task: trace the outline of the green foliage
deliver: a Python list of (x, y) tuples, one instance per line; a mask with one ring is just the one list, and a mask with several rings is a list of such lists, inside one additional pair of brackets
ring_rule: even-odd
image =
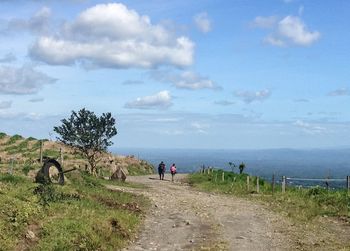
[(78, 150), (85, 155), (91, 167), (92, 171), (95, 171), (98, 153), (105, 152), (108, 146), (111, 146), (113, 143), (110, 139), (118, 133), (115, 127), (115, 120), (110, 113), (103, 113), (102, 116), (98, 117), (92, 112), (84, 108), (77, 112), (72, 111), (70, 118), (61, 120), (62, 124), (63, 125), (54, 127), (54, 131), (61, 137), (56, 138), (63, 143), (68, 145)]
[(32, 141), (37, 140), (37, 139), (33, 137), (31, 137), (27, 138), (28, 141)]
[(230, 162), (228, 163), (231, 168), (232, 172), (233, 174), (234, 172), (234, 168), (237, 166), (232, 162)]
[(57, 192), (54, 185), (50, 184), (42, 184), (40, 185), (34, 189), (34, 194), (38, 196), (39, 200), (39, 203), (44, 206), (46, 206), (53, 202), (60, 202), (66, 200), (80, 200), (80, 198), (79, 194), (69, 194), (61, 192)]
[(2, 139), (6, 137), (8, 135), (6, 133), (0, 132), (0, 139)]
[(17, 143), (15, 142), (24, 138), (20, 135), (17, 134), (11, 137), (10, 138), (6, 143), (6, 145), (11, 145), (15, 143)]

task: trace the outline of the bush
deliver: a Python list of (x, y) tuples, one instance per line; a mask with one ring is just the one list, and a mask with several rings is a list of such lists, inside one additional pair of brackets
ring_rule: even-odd
[(22, 139), (24, 138), (20, 135), (17, 134), (11, 137), (10, 138), (6, 143), (6, 145), (10, 145), (15, 143), (17, 141)]
[(8, 135), (6, 133), (0, 132), (0, 139), (2, 139), (6, 137)]
[(42, 184), (40, 185), (34, 189), (33, 193), (38, 196), (39, 200), (39, 203), (44, 206), (46, 206), (53, 202), (58, 202), (66, 200), (80, 200), (80, 198), (79, 194), (66, 194), (62, 192), (57, 192), (53, 184)]

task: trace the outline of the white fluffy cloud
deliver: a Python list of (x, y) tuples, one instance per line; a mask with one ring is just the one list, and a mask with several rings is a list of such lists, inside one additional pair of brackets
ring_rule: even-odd
[(205, 11), (194, 16), (194, 22), (196, 26), (200, 31), (204, 33), (208, 33), (212, 29), (211, 24), (211, 22), (209, 18), (207, 13)]
[(45, 74), (38, 71), (29, 66), (24, 66), (19, 68), (7, 66), (0, 66), (0, 94), (30, 94), (37, 93), (43, 86), (47, 84), (53, 83), (57, 80), (50, 77)]
[(56, 36), (43, 36), (39, 37), (31, 49), (29, 54), (34, 58), (49, 64), (66, 65), (80, 63), (92, 67), (100, 67), (123, 68), (135, 67), (146, 68), (156, 67), (160, 65), (171, 65), (183, 67), (192, 64), (193, 59), (194, 43), (188, 38), (184, 36), (176, 36), (161, 25), (152, 24), (148, 16), (138, 14), (136, 11), (127, 8), (125, 5), (117, 3), (112, 3), (108, 4), (100, 4), (83, 11), (74, 21), (66, 22)]
[(159, 71), (153, 71), (151, 74), (151, 78), (152, 78), (160, 82), (170, 83), (174, 85), (176, 88), (183, 89), (193, 90), (206, 89), (216, 89), (220, 88), (220, 87), (216, 85), (213, 81), (206, 77), (204, 77), (194, 72), (190, 71), (179, 72)]
[(266, 17), (262, 17), (258, 16), (252, 23), (252, 26), (258, 28), (271, 29), (272, 33), (269, 34), (262, 40), (266, 43), (276, 46), (281, 46), (279, 47), (290, 45), (304, 46), (308, 46), (318, 41), (321, 35), (319, 31), (310, 31), (300, 17), (294, 16), (287, 16), (279, 20), (275, 16)]
[(307, 27), (299, 17), (291, 16), (287, 16), (279, 22), (278, 27), (278, 33), (283, 37), (287, 39), (288, 39), (295, 44), (305, 46), (309, 45), (317, 41), (320, 37), (320, 33), (317, 31), (308, 31)]
[(256, 101), (263, 101), (270, 97), (271, 93), (268, 89), (264, 89), (266, 90), (256, 91), (237, 91), (234, 93), (234, 97), (235, 96), (242, 99), (244, 102), (248, 104), (253, 102)]
[(172, 104), (172, 98), (169, 91), (162, 91), (150, 96), (139, 97), (135, 100), (127, 103), (125, 104), (125, 108), (134, 109), (165, 109), (169, 108)]

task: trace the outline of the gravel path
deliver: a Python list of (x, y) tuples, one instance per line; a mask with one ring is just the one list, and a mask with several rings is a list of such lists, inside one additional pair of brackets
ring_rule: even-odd
[(140, 176), (128, 177), (128, 181), (147, 185), (148, 189), (138, 189), (110, 187), (116, 189), (142, 194), (150, 198), (152, 202), (151, 212), (146, 217), (144, 225), (138, 237), (126, 250), (160, 250), (164, 251), (171, 250), (290, 250), (290, 241), (285, 235), (284, 227), (285, 223), (282, 219), (262, 206), (250, 201), (235, 197), (222, 195), (215, 195), (197, 191), (181, 181), (186, 175), (177, 175), (174, 183), (168, 180), (161, 181), (154, 175), (149, 176)]

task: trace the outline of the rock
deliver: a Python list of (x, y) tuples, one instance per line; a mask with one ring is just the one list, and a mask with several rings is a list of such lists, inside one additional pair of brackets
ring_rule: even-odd
[(26, 238), (30, 240), (36, 239), (35, 238), (36, 236), (34, 232), (30, 230), (28, 230), (25, 236), (25, 238)]
[(188, 221), (186, 221), (186, 225), (190, 225), (190, 222)]
[(245, 237), (243, 236), (237, 236), (236, 239), (245, 239)]

